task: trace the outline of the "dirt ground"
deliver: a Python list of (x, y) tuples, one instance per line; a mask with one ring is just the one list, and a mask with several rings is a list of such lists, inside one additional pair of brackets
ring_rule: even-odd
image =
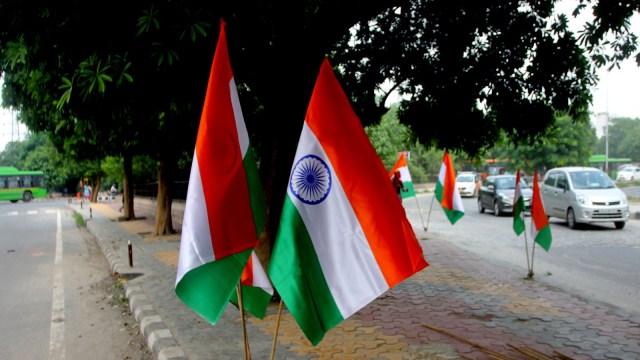
[(126, 298), (123, 284), (127, 281), (116, 276), (109, 276), (95, 283), (91, 286), (90, 293), (95, 294), (97, 311), (108, 312), (117, 325), (118, 331), (109, 335), (115, 347), (113, 350), (113, 359), (130, 360), (154, 360), (154, 355), (149, 349), (137, 323), (129, 308), (129, 304)]

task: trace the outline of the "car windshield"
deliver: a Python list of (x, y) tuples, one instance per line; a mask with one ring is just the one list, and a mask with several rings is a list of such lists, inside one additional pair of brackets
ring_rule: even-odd
[(457, 179), (458, 182), (474, 182), (474, 176), (472, 175), (459, 175)]
[(575, 189), (602, 189), (615, 188), (614, 184), (608, 177), (604, 172), (596, 171), (576, 171), (570, 173), (571, 180), (573, 183)]
[[(496, 182), (496, 188), (499, 189), (515, 189), (516, 179), (516, 177), (510, 177), (512, 178), (507, 178), (497, 179)], [(523, 180), (521, 178), (520, 184), (520, 188), (528, 188), (528, 187), (527, 183)]]

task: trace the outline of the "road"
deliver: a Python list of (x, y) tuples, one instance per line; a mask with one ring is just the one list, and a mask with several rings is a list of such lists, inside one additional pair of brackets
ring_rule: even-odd
[[(432, 201), (432, 194), (424, 194), (414, 198), (403, 199), (403, 203), (409, 220), (415, 227), (427, 227), (427, 237), (437, 237), (475, 254), (494, 264), (521, 270), (524, 278), (528, 272), (528, 261), (532, 266), (535, 280), (543, 281), (576, 295), (607, 304), (640, 315), (640, 279), (637, 275), (640, 271), (640, 220), (630, 220), (623, 230), (616, 230), (613, 224), (606, 223), (595, 226), (584, 226), (578, 230), (570, 230), (564, 221), (552, 218), (550, 222), (553, 241), (548, 253), (538, 246), (533, 250), (532, 241), (529, 236), (530, 216), (526, 220), (527, 243), (524, 235), (517, 237), (513, 231), (511, 214), (495, 217), (490, 210), (481, 215), (477, 209), (477, 198), (463, 198), (465, 216), (452, 226), (446, 218), (439, 204)], [(428, 248), (425, 248), (426, 256), (428, 261)], [(529, 260), (533, 251), (533, 261)]]
[(51, 360), (74, 359), (152, 359), (151, 354), (146, 347), (144, 339), (139, 333), (137, 323), (130, 313), (122, 289), (110, 272), (105, 258), (93, 237), (84, 229), (77, 226), (72, 212), (61, 202), (35, 202), (19, 203), (0, 202), (0, 281), (2, 288), (0, 298), (0, 359), (47, 359)]

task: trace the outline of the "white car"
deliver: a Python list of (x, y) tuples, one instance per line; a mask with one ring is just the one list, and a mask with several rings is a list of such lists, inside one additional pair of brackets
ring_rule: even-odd
[(618, 172), (616, 177), (616, 181), (635, 181), (640, 180), (640, 167), (627, 166), (619, 171)]
[(550, 170), (546, 173), (541, 186), (541, 196), (545, 211), (548, 217), (556, 217), (567, 221), (568, 227), (574, 229), (580, 223), (592, 223), (613, 222), (617, 229), (623, 229), (630, 215), (627, 197), (614, 183), (606, 173), (596, 168), (586, 167), (558, 167)]
[(457, 175), (456, 180), (456, 186), (459, 192), (461, 197), (476, 197), (479, 185), (480, 179), (479, 181), (480, 175), (472, 172), (462, 172)]

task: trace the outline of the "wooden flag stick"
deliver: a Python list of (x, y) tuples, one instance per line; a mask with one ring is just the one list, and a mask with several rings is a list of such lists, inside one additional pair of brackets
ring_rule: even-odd
[(279, 326), (281, 318), (282, 311), (283, 305), (283, 301), (281, 297), (279, 305), (275, 331), (272, 346), (271, 356), (270, 359), (273, 360), (275, 355), (275, 350), (277, 341), (277, 337), (279, 330)]
[(243, 304), (242, 293), (242, 287), (240, 281), (237, 286), (237, 290), (238, 304), (240, 312), (243, 332), (245, 352), (245, 359), (250, 360), (251, 358), (249, 344), (247, 336), (246, 324), (245, 320)]

